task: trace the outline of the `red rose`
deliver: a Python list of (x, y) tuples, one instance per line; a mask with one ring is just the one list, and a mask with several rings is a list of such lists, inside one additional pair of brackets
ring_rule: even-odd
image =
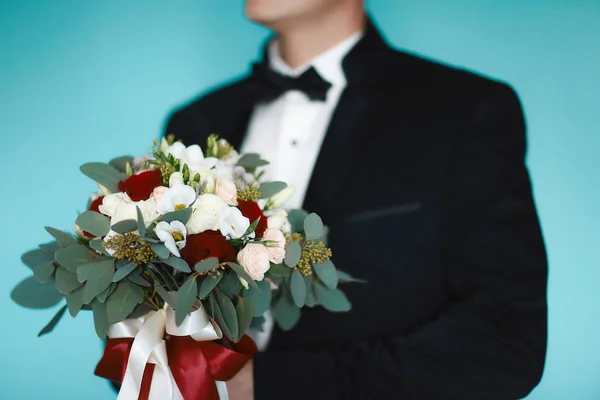
[(210, 230), (197, 234), (187, 235), (186, 245), (181, 252), (181, 256), (188, 264), (192, 268), (197, 263), (205, 259), (213, 257), (218, 258), (220, 262), (234, 261), (236, 254), (235, 250), (227, 241), (225, 237), (220, 232)]
[(256, 236), (260, 238), (264, 233), (267, 228), (267, 220), (259, 206), (256, 202), (249, 200), (238, 200), (238, 208), (245, 217), (248, 218), (251, 224), (260, 218), (259, 222), (255, 230)]
[(104, 196), (100, 196), (91, 202), (91, 203), (89, 207), (89, 211), (94, 211), (99, 213), (99, 206), (102, 204)]
[(118, 183), (119, 190), (128, 194), (132, 201), (136, 202), (137, 201), (147, 200), (150, 196), (155, 188), (163, 184), (162, 173), (158, 170), (154, 170), (150, 171), (146, 171), (130, 177), (125, 180)]

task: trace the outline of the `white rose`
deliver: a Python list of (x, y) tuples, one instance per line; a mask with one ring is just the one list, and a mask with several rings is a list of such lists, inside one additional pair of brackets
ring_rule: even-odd
[(221, 214), (229, 207), (222, 199), (215, 195), (211, 194), (201, 194), (193, 205), (193, 210), (192, 215), (186, 226), (189, 234), (195, 234), (209, 230), (218, 230), (218, 225)]
[(172, 187), (179, 184), (183, 185), (184, 183), (183, 174), (180, 172), (175, 172), (171, 174), (169, 178), (169, 186)]
[(282, 209), (277, 209), (279, 210), (274, 210), (268, 213), (267, 223), (268, 229), (277, 229), (281, 231), (286, 234), (291, 234), (291, 225), (288, 219), (288, 213)]
[(263, 241), (272, 241), (277, 243), (277, 246), (268, 246), (267, 250), (269, 254), (269, 261), (275, 264), (281, 264), (285, 257), (285, 246), (286, 242), (285, 237), (281, 230), (277, 229), (268, 228), (266, 229), (262, 238)]
[(219, 222), (219, 228), (222, 234), (229, 239), (237, 239), (241, 238), (248, 229), (250, 225), (250, 222), (248, 218), (244, 217), (239, 209), (234, 207), (228, 207), (221, 215)]
[[(139, 207), (142, 214), (143, 220), (147, 228), (157, 217), (158, 219), (159, 214), (157, 211), (157, 203), (152, 199), (148, 199), (150, 200), (146, 200), (134, 203), (138, 207)], [(136, 217), (133, 219), (137, 220), (137, 209), (136, 212)]]
[(132, 202), (129, 196), (125, 193), (117, 193), (106, 195), (103, 199), (102, 203), (99, 207), (99, 211), (103, 214), (112, 217), (115, 213), (117, 209), (120, 205), (125, 204), (131, 204)]
[(290, 185), (278, 193), (268, 199), (267, 203), (265, 207), (267, 209), (275, 209), (280, 207), (292, 197), (295, 191), (295, 186)]
[(254, 281), (260, 281), (264, 279), (264, 275), (270, 268), (268, 248), (263, 245), (256, 243), (249, 243), (239, 252), (237, 258), (238, 262)]

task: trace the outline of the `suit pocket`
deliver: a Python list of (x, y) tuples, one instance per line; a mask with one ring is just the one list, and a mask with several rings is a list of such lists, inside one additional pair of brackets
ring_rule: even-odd
[(407, 214), (418, 213), (421, 209), (423, 205), (419, 202), (411, 202), (398, 205), (368, 210), (345, 217), (342, 221), (344, 223), (355, 223), (387, 218)]

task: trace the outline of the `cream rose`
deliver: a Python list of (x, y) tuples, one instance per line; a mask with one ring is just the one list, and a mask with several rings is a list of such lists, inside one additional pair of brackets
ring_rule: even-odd
[(277, 229), (268, 228), (266, 229), (262, 238), (263, 241), (272, 241), (277, 243), (279, 245), (273, 246), (267, 246), (267, 250), (269, 254), (269, 261), (275, 264), (281, 264), (285, 257), (285, 244), (286, 242), (285, 237), (281, 230)]
[(112, 217), (120, 206), (126, 204), (131, 204), (132, 202), (129, 196), (125, 193), (117, 193), (106, 195), (103, 199), (102, 203), (99, 207), (99, 211), (103, 214)]
[(157, 204), (161, 198), (162, 198), (164, 194), (168, 189), (167, 187), (163, 186), (159, 186), (154, 189), (152, 194), (151, 197)]
[(269, 251), (264, 245), (256, 243), (248, 243), (238, 254), (237, 261), (250, 276), (254, 281), (262, 281), (264, 278), (264, 274), (270, 269), (269, 256)]
[(226, 202), (216, 195), (210, 194), (204, 194), (199, 196), (193, 206), (193, 210), (192, 215), (186, 226), (189, 234), (195, 234), (203, 232), (207, 230), (219, 230), (219, 220), (223, 212), (229, 207)]
[(223, 200), (229, 205), (238, 206), (237, 195), (237, 189), (234, 182), (230, 180), (226, 179), (217, 179), (215, 187), (215, 194)]

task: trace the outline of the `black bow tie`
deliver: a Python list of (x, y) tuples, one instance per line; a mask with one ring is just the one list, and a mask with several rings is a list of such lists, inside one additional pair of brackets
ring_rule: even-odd
[(253, 66), (253, 76), (257, 93), (261, 101), (267, 102), (276, 99), (284, 93), (291, 90), (298, 90), (303, 92), (308, 96), (311, 101), (325, 101), (327, 92), (332, 85), (321, 77), (313, 67), (311, 67), (298, 77), (292, 77), (283, 75), (271, 69), (264, 63), (255, 63)]

